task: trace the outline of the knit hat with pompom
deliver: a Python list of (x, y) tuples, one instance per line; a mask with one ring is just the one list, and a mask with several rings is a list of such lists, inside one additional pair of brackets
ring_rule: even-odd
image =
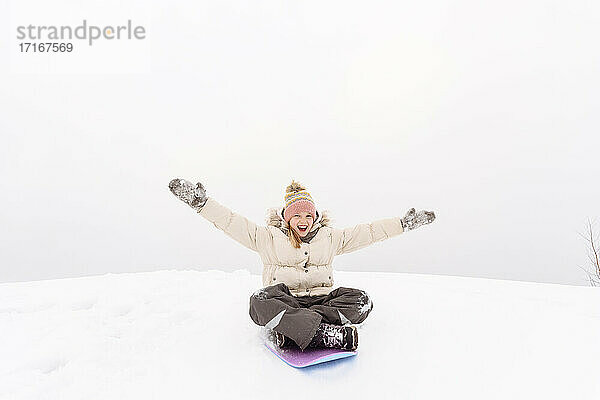
[(311, 214), (313, 218), (313, 220), (316, 219), (316, 208), (313, 200), (309, 192), (302, 186), (299, 183), (292, 180), (292, 182), (286, 189), (285, 199), (284, 218), (286, 222), (289, 222), (293, 215), (300, 212), (307, 212)]

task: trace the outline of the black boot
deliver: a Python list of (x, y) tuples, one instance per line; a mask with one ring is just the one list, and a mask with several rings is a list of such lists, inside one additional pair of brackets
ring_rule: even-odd
[(289, 338), (285, 336), (281, 333), (273, 330), (268, 331), (268, 339), (278, 347), (281, 348), (285, 348), (290, 347), (293, 343), (293, 341)]
[(308, 347), (320, 347), (335, 348), (347, 350), (356, 350), (358, 346), (358, 332), (356, 327), (352, 325), (350, 326), (345, 326), (321, 323)]

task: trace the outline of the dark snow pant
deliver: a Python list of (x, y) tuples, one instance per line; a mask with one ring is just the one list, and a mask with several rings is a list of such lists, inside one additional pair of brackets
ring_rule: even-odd
[(250, 316), (255, 323), (278, 332), (291, 339), (303, 350), (308, 346), (315, 334), (321, 322), (332, 324), (341, 325), (348, 323), (357, 324), (363, 322), (371, 311), (373, 307), (372, 301), (366, 292), (358, 289), (340, 287), (325, 295), (296, 297), (291, 294), (289, 288), (283, 283), (257, 290), (250, 298)]

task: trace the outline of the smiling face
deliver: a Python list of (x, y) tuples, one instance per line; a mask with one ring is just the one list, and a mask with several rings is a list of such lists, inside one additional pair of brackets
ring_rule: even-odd
[(306, 236), (311, 229), (314, 222), (313, 217), (310, 213), (306, 212), (298, 212), (292, 216), (289, 222), (290, 227), (301, 237)]

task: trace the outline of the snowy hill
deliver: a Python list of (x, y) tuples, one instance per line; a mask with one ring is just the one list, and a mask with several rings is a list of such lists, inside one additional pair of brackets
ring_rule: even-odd
[(600, 399), (600, 380), (596, 379), (600, 367), (600, 290), (593, 288), (454, 277), (380, 273), (336, 272), (336, 286), (358, 287), (367, 291), (373, 299), (374, 309), (359, 331), (359, 356), (347, 360), (299, 371), (284, 364), (261, 345), (259, 329), (248, 317), (249, 296), (260, 286), (260, 277), (244, 271), (233, 272), (162, 271), (147, 273), (115, 274), (81, 278), (0, 284), (0, 399), (144, 399), (265, 398), (273, 396), (289, 398), (347, 398), (339, 396), (415, 399), (530, 399), (535, 398)]

